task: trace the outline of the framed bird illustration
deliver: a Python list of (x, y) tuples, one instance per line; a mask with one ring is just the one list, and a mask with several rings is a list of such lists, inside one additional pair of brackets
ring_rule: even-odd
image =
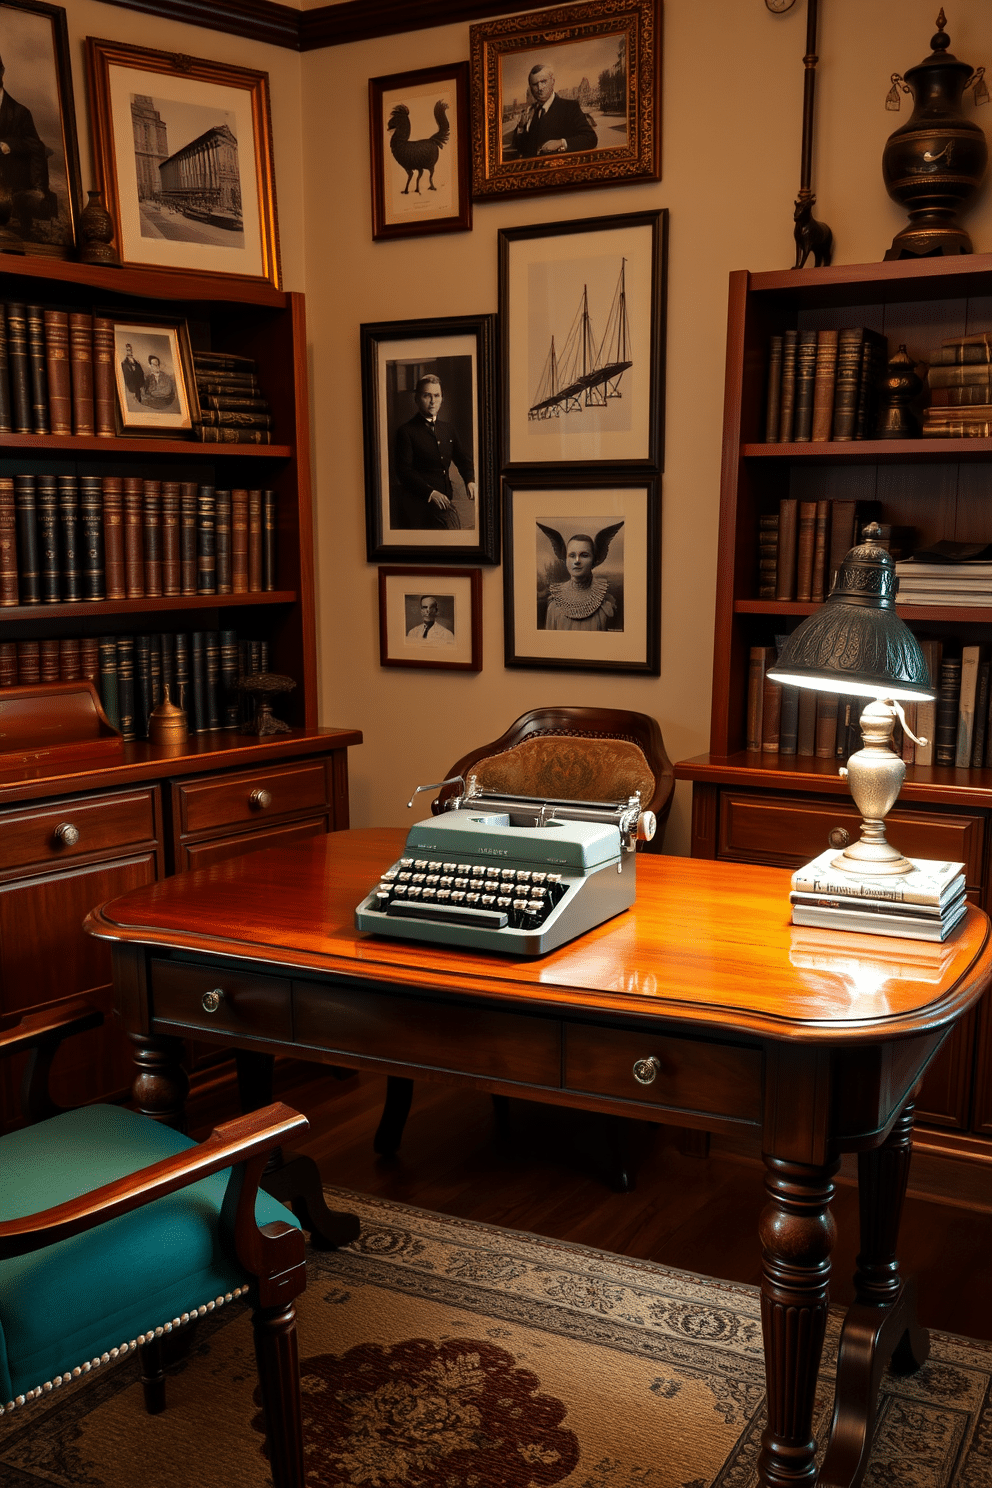
[(377, 240), (472, 229), (469, 171), (468, 63), (459, 63), (369, 80), (373, 238)]

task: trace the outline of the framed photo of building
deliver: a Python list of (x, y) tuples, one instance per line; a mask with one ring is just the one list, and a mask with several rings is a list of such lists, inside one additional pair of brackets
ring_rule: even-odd
[(661, 469), (663, 460), (667, 211), (661, 210), (526, 226), (499, 231), (499, 303), (501, 342), (503, 458), (505, 470), (554, 465), (558, 471), (587, 469), (590, 464)]
[(504, 626), (505, 664), (509, 667), (628, 672), (658, 675), (660, 668), (660, 539), (658, 478), (615, 473), (605, 477), (574, 477), (566, 487), (532, 476), (506, 479), (502, 490), (505, 544), (504, 579)]
[(0, 107), (0, 137), (7, 146), (0, 156), (0, 182), (12, 195), (12, 211), (8, 229), (0, 231), (0, 247), (62, 258), (72, 255), (80, 210), (80, 175), (66, 14), (62, 7), (39, 0), (1, 0), (0, 11), (0, 81), (4, 90)]
[(361, 325), (361, 344), (365, 457), (367, 552), (368, 561), (499, 562), (496, 417), (495, 316), (486, 315)]
[(279, 284), (279, 259), (267, 73), (90, 37), (86, 40), (97, 178), (115, 225), (116, 242), (123, 262), (182, 272), (224, 273)]
[(199, 413), (188, 331), (185, 322), (149, 319), (114, 321), (114, 360), (120, 433), (156, 433), (160, 435), (191, 433)]
[(581, 3), (483, 22), (470, 28), (472, 107), (474, 131), (472, 146), (472, 190), (476, 199), (526, 191), (545, 192), (660, 179), (660, 112), (661, 0), (585, 0)]
[(482, 619), (481, 608), (482, 576), (481, 569), (380, 567), (378, 571), (380, 658), (381, 666), (470, 671), (482, 671)]
[(373, 236), (374, 240), (468, 230), (472, 226), (469, 161), (468, 66), (465, 62), (369, 80)]

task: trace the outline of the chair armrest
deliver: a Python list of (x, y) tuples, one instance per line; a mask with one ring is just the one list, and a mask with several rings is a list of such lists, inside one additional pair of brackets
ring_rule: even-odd
[(23, 1015), (17, 1023), (0, 1030), (0, 1056), (10, 1055), (36, 1045), (57, 1035), (59, 1040), (72, 1034), (100, 1026), (103, 1021), (104, 1013), (81, 999), (63, 1007)]

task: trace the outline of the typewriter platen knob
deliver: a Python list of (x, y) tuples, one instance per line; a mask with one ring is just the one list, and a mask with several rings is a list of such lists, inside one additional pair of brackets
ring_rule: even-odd
[(638, 817), (636, 834), (637, 840), (648, 842), (652, 841), (656, 833), (657, 827), (657, 820), (654, 812), (644, 811)]
[(661, 1070), (661, 1063), (655, 1055), (637, 1060), (633, 1066), (633, 1075), (636, 1081), (643, 1085), (648, 1085), (654, 1082)]

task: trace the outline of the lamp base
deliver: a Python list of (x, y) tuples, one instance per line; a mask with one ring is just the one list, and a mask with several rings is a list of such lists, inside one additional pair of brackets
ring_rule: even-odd
[(905, 763), (893, 749), (893, 733), (896, 716), (895, 706), (888, 700), (874, 699), (868, 703), (860, 718), (864, 747), (849, 758), (847, 766), (838, 772), (847, 778), (855, 803), (862, 814), (861, 838), (833, 860), (831, 866), (839, 870), (864, 877), (888, 877), (914, 872), (914, 864), (886, 841), (885, 818), (897, 799), (906, 771)]

